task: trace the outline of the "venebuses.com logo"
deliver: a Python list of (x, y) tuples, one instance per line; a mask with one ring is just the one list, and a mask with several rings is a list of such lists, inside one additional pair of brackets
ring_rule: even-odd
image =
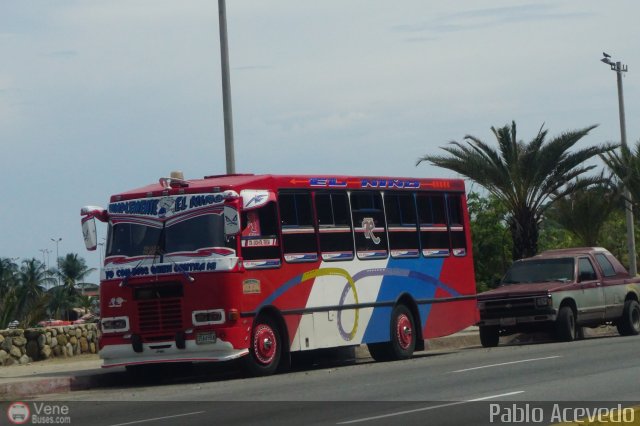
[(7, 412), (7, 416), (10, 422), (20, 425), (25, 424), (29, 421), (30, 415), (30, 410), (28, 405), (22, 402), (14, 402), (8, 407)]
[(14, 402), (7, 407), (7, 418), (11, 424), (20, 425), (26, 424), (30, 421), (30, 424), (71, 424), (70, 409), (68, 405), (60, 404), (53, 404), (41, 402), (32, 402), (30, 407), (27, 403), (21, 402)]

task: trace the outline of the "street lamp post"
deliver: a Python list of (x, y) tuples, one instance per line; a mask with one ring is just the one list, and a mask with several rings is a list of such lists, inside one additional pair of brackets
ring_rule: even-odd
[[(628, 66), (623, 64), (619, 61), (615, 62), (611, 60), (611, 56), (603, 52), (604, 57), (600, 60), (605, 64), (609, 65), (611, 70), (616, 72), (617, 78), (618, 101), (619, 107), (619, 115), (621, 138), (621, 145), (627, 149), (626, 127), (622, 78), (622, 73), (628, 71)], [(627, 187), (625, 185), (624, 189), (626, 225), (627, 233), (627, 245), (629, 257), (629, 272), (633, 277), (637, 274), (636, 251), (635, 246), (634, 227), (633, 208), (630, 200), (631, 196)]]
[(229, 57), (227, 33), (226, 12), (226, 4), (225, 0), (218, 0), (221, 61), (222, 81), (223, 107), (225, 138), (226, 170), (227, 174), (235, 174), (235, 158), (234, 151), (233, 126), (231, 100), (230, 75), (229, 68)]
[(51, 242), (52, 240), (56, 245), (56, 256), (58, 275), (58, 285), (60, 285), (60, 278), (59, 274), (60, 270), (59, 253), (59, 244), (62, 240), (61, 236), (60, 238), (51, 238)]

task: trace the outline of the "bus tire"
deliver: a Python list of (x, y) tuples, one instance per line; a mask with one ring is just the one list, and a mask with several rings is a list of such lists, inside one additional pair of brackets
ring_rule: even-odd
[(242, 358), (245, 371), (252, 376), (266, 376), (274, 374), (278, 368), (281, 359), (283, 347), (282, 342), (281, 333), (275, 321), (270, 316), (261, 316), (256, 319), (252, 328), (250, 345), (248, 354)]
[(375, 361), (382, 362), (406, 359), (410, 358), (413, 354), (416, 344), (415, 322), (409, 309), (404, 305), (400, 304), (395, 306), (392, 311), (390, 325), (390, 341), (377, 343), (371, 343), (367, 345), (370, 355)]
[(390, 354), (392, 360), (399, 360), (411, 358), (415, 349), (416, 341), (415, 321), (411, 312), (405, 305), (400, 304), (395, 306), (392, 312)]
[(623, 313), (616, 324), (619, 334), (623, 336), (638, 335), (640, 332), (640, 304), (634, 300), (626, 300), (624, 306)]
[(486, 348), (491, 347), (497, 347), (499, 343), (499, 328), (494, 326), (479, 326), (479, 334), (481, 345)]
[(563, 341), (568, 342), (575, 340), (576, 332), (576, 325), (574, 313), (570, 305), (561, 307), (556, 320), (556, 336), (559, 341)]

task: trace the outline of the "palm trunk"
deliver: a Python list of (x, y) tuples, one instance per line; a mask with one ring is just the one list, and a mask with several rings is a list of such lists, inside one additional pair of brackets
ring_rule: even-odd
[(509, 221), (509, 225), (513, 241), (512, 257), (514, 261), (520, 259), (533, 256), (537, 253), (539, 232), (538, 225), (538, 221), (534, 213), (526, 209), (522, 209), (514, 216)]

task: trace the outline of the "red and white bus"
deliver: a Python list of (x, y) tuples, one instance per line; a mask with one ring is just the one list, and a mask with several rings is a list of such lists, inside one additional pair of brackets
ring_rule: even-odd
[(112, 196), (107, 209), (90, 206), (82, 209), (83, 232), (88, 249), (96, 249), (95, 218), (108, 224), (106, 249), (100, 284), (101, 324), (100, 354), (105, 367), (154, 363), (228, 360), (241, 357), (250, 373), (265, 376), (288, 366), (291, 352), (366, 344), (375, 360), (405, 359), (424, 347), (424, 340), (456, 332), (478, 322), (473, 263), (464, 183), (461, 179), (431, 179), (336, 176), (221, 175), (188, 180), (174, 174), (158, 183)]

